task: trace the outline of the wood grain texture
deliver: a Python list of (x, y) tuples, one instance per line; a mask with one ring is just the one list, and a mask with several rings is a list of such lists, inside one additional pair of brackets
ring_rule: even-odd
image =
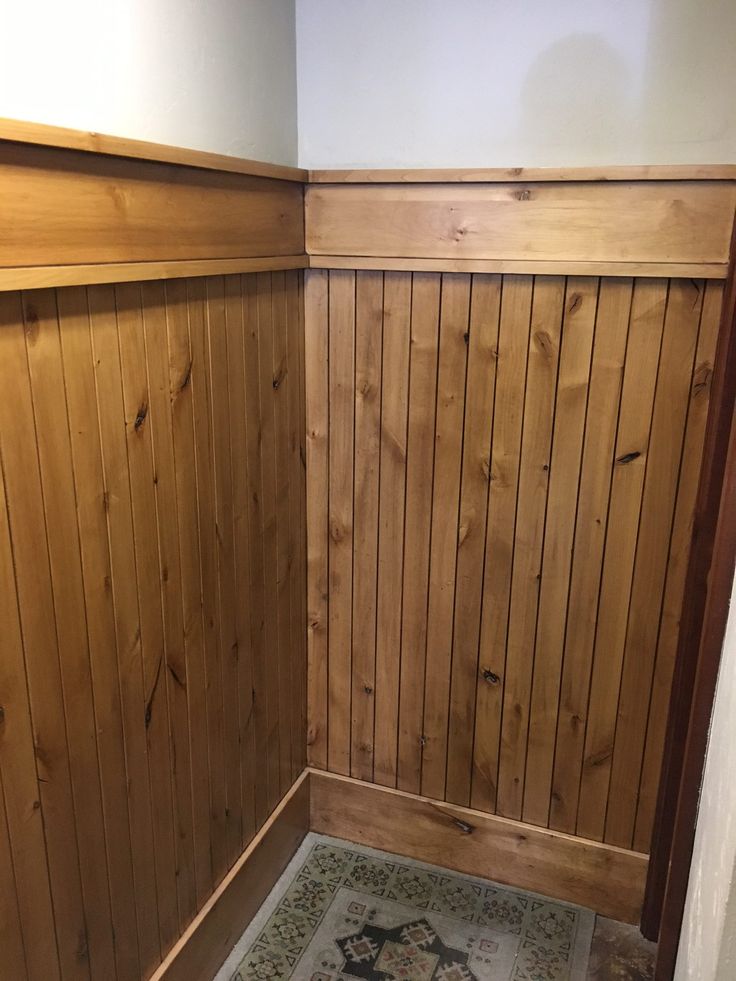
[[(134, 980), (151, 974), (246, 848), (303, 768), (305, 739), (306, 639), (301, 628), (306, 577), (301, 510), (303, 483), (298, 448), (302, 439), (299, 273), (278, 273), (4, 293), (0, 299), (0, 379), (7, 394), (0, 408), (0, 557), (3, 633), (0, 667), (0, 852), (13, 870), (0, 885), (4, 955), (17, 976)], [(266, 470), (275, 478), (263, 498)], [(273, 628), (261, 627), (274, 610)]]
[[(729, 267), (727, 262), (691, 262), (554, 260), (487, 258), (478, 259), (449, 257), (437, 258), (416, 257), (310, 254), (307, 259), (309, 269), (391, 270), (412, 272), (450, 272), (512, 274), (626, 277), (638, 276), (659, 277), (686, 277), (710, 279), (726, 279)], [(11, 271), (0, 271), (0, 289), (6, 275), (12, 282), (25, 274), (20, 269), (17, 275)], [(28, 275), (43, 277), (43, 271), (30, 270)], [(56, 285), (41, 278), (37, 285)], [(238, 260), (216, 260), (221, 263)], [(22, 281), (15, 285), (22, 286)]]
[(215, 259), (80, 264), (7, 267), (0, 269), (0, 291), (10, 291), (39, 288), (172, 279), (287, 269), (302, 269), (308, 266), (308, 256), (303, 254), (290, 256), (265, 256), (253, 258)]
[(462, 807), (317, 771), (310, 771), (310, 829), (454, 870), (509, 884), (589, 907), (601, 914), (632, 923), (638, 922), (647, 868), (646, 856), (609, 845), (603, 845)]
[(547, 168), (513, 167), (486, 168), (346, 169), (318, 169), (309, 171), (309, 182), (314, 183), (453, 183), (566, 182), (641, 181), (736, 180), (736, 165), (730, 164), (696, 165), (631, 165)]
[(3, 267), (113, 263), (166, 260), (204, 260), (304, 254), (302, 185), (271, 179), (106, 156), (96, 156), (37, 146), (0, 143), (0, 203), (8, 225), (0, 246), (0, 263)]
[[(306, 392), (319, 436), (310, 457), (308, 534), (316, 541), (309, 588), (321, 621), (330, 624), (329, 662), (317, 631), (310, 703), (316, 732), (329, 731), (329, 757), (313, 746), (312, 759), (325, 770), (628, 849), (647, 851), (667, 698), (682, 601), (682, 556), (687, 553), (722, 290), (717, 282), (599, 277), (546, 277), (388, 272), (383, 275), (383, 314), (375, 308), (381, 294), (380, 273), (309, 270), (306, 336), (316, 341)], [(373, 345), (366, 336), (362, 295), (369, 295)], [(378, 471), (374, 443), (379, 425), (382, 439)], [(364, 404), (381, 380), (382, 399)]]
[(309, 829), (310, 772), (305, 771), (289, 790), (267, 821), (247, 847), (156, 971), (151, 976), (150, 981), (210, 981), (270, 892)]
[(628, 182), (512, 184), (357, 184), (311, 185), (306, 192), (306, 251), (312, 255), (463, 259), (537, 260), (560, 262), (614, 262), (727, 263), (736, 196), (736, 186), (730, 182)]

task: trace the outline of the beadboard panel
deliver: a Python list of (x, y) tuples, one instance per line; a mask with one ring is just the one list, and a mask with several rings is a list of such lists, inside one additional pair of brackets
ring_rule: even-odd
[(3, 797), (0, 809), (0, 848), (11, 857), (14, 874), (2, 876), (0, 906), (12, 912), (8, 947), (14, 977), (141, 979), (156, 967), (303, 770), (305, 753), (304, 553), (301, 272), (290, 271), (0, 294), (0, 399), (2, 618), (0, 761)]
[(309, 760), (317, 768), (644, 853), (649, 847), (723, 289), (719, 281), (335, 270), (306, 272), (307, 519), (308, 531)]

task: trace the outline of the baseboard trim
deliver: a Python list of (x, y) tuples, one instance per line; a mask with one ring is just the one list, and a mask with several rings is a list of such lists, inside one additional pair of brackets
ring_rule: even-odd
[(309, 829), (310, 774), (305, 770), (279, 804), (273, 813), (152, 976), (149, 981), (210, 981), (214, 976), (282, 873)]
[(576, 837), (310, 768), (304, 771), (148, 981), (211, 981), (310, 830), (499, 882), (591, 908), (597, 913), (630, 923), (639, 923), (648, 861), (646, 855)]
[(317, 770), (310, 770), (310, 829), (361, 844), (507, 884), (591, 908), (597, 913), (630, 923), (639, 923), (648, 862), (646, 855), (518, 822)]

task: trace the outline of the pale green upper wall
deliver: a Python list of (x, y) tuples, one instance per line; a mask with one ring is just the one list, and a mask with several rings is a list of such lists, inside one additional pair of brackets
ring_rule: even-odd
[(299, 127), (299, 162), (306, 167), (423, 167), (546, 166), (736, 162), (736, 0), (491, 0), (297, 0)]
[(25, 0), (7, 0), (2, 6), (2, 57), (0, 61), (0, 116), (294, 165), (297, 155), (294, 0)]

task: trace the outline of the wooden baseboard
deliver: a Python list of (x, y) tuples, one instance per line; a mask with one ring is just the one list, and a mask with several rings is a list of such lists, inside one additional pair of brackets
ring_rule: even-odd
[(448, 804), (316, 770), (310, 770), (310, 829), (423, 861), (508, 884), (562, 900), (586, 906), (603, 915), (632, 923), (639, 923), (648, 861), (645, 855)]
[(639, 921), (648, 859), (645, 855), (575, 837), (313, 769), (306, 769), (153, 975), (149, 981), (210, 981), (262, 904), (309, 830), (500, 882), (588, 907), (604, 915), (635, 924)]
[(149, 981), (210, 981), (214, 976), (282, 873), (309, 829), (309, 771), (304, 771), (230, 871), (159, 967)]

